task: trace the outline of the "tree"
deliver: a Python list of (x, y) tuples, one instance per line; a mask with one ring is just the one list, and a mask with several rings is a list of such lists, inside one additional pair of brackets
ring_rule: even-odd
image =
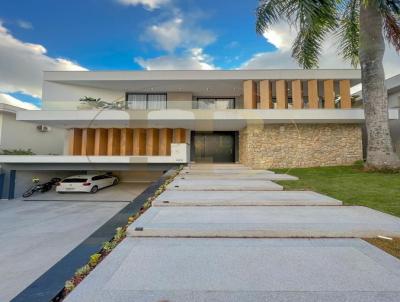
[(321, 52), (324, 39), (333, 34), (339, 39), (338, 53), (351, 63), (354, 67), (361, 66), (363, 99), (368, 141), (366, 167), (374, 169), (400, 168), (400, 161), (395, 153), (390, 135), (387, 93), (384, 82), (385, 78), (382, 61), (385, 49), (385, 38), (399, 53), (400, 49), (400, 0), (260, 0), (257, 12), (256, 31), (261, 35), (274, 24), (281, 20), (297, 27), (299, 31), (292, 47), (292, 55), (303, 68), (309, 69), (318, 67), (318, 60)]

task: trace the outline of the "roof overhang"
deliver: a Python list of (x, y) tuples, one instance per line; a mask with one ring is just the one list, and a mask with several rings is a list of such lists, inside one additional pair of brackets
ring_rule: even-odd
[[(99, 111), (101, 110), (47, 111), (26, 111), (18, 112), (17, 117), (18, 120), (28, 121), (63, 128), (90, 128), (101, 127), (108, 128), (112, 127), (129, 128), (184, 128), (192, 130), (212, 131), (235, 131), (243, 129), (249, 124), (274, 124), (297, 123), (301, 124), (330, 123), (364, 123), (364, 109), (306, 109), (296, 110), (290, 109), (280, 110), (276, 109), (266, 110), (247, 110), (243, 109), (223, 110), (182, 110), (168, 109), (166, 110), (142, 111), (108, 110)], [(389, 118), (394, 120), (399, 119), (399, 110), (392, 108), (389, 112)]]
[(307, 80), (316, 79), (320, 80), (331, 79), (336, 80), (347, 79), (351, 81), (351, 87), (360, 83), (361, 75), (360, 70), (356, 69), (315, 69), (311, 70), (295, 69), (272, 69), (270, 70), (214, 70), (210, 71), (202, 70), (178, 70), (138, 71), (53, 71), (44, 73), (44, 81), (103, 89), (119, 91), (136, 92), (152, 91), (157, 92), (176, 92), (183, 91), (198, 94), (208, 91), (215, 91), (215, 95), (220, 94), (240, 95), (241, 93), (244, 80), (279, 80), (283, 79), (288, 80)]

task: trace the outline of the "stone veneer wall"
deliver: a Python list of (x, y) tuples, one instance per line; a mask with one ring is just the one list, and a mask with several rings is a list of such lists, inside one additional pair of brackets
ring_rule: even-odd
[(249, 125), (239, 133), (239, 156), (240, 162), (253, 168), (278, 168), (350, 165), (363, 158), (362, 145), (362, 134), (361, 125), (351, 124), (269, 124), (265, 125)]

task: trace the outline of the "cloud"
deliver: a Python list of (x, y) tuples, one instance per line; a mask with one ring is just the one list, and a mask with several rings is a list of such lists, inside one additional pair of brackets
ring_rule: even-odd
[[(240, 68), (247, 69), (258, 69), (263, 68), (267, 69), (282, 68), (300, 68), (296, 61), (291, 56), (291, 48), (297, 34), (296, 29), (282, 22), (272, 27), (264, 33), (264, 36), (270, 44), (274, 45), (276, 49), (273, 51), (254, 54), (248, 61), (244, 62)], [(337, 40), (331, 36), (325, 40), (319, 62), (319, 68), (331, 68), (335, 69), (340, 68), (352, 68), (349, 62), (344, 61), (337, 52)], [(400, 58), (393, 48), (387, 46), (384, 61), (386, 77), (389, 77), (399, 73)]]
[(143, 5), (146, 9), (151, 10), (157, 9), (164, 5), (169, 3), (171, 1), (169, 0), (118, 0), (118, 2), (124, 5), (130, 5), (132, 6)]
[(186, 51), (182, 56), (170, 55), (162, 56), (154, 58), (148, 59), (139, 58), (135, 58), (135, 62), (139, 64), (143, 68), (147, 70), (210, 70), (217, 69), (212, 62), (212, 57), (211, 57), (203, 52), (203, 49), (199, 48), (194, 48)]
[(33, 29), (33, 25), (29, 22), (24, 20), (19, 20), (18, 19), (17, 24), (20, 28), (27, 29)]
[(19, 92), (36, 97), (41, 97), (42, 77), (42, 71), (85, 70), (85, 68), (69, 60), (62, 58), (55, 58), (45, 55), (47, 51), (45, 47), (39, 44), (33, 44), (24, 42), (15, 38), (0, 22), (0, 67), (1, 71), (0, 76), (0, 92), (9, 93)]
[(172, 53), (178, 48), (201, 48), (213, 43), (216, 39), (215, 34), (210, 31), (202, 29), (196, 25), (194, 19), (186, 16), (179, 12), (177, 12), (175, 16), (163, 22), (151, 25), (147, 28), (142, 38), (144, 40), (155, 44), (160, 49)]
[(39, 110), (39, 108), (33, 104), (31, 103), (25, 102), (13, 97), (14, 96), (7, 95), (9, 94), (0, 93), (0, 104), (5, 104), (15, 106), (23, 109), (34, 110)]

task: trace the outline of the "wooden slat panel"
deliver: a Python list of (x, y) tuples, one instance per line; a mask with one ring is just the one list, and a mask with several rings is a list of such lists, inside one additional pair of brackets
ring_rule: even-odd
[(304, 105), (303, 96), (302, 84), (301, 80), (293, 80), (292, 83), (292, 93), (293, 109), (303, 109)]
[(159, 136), (159, 155), (168, 156), (166, 155), (171, 155), (171, 145), (172, 141), (173, 133), (172, 129), (166, 128), (162, 129), (160, 129)]
[(332, 80), (325, 80), (324, 83), (324, 104), (325, 104), (324, 108), (327, 109), (334, 109), (335, 107), (334, 98), (335, 100), (334, 81)]
[(101, 128), (97, 128), (96, 130), (95, 128), (95, 140), (94, 155), (98, 156), (107, 155), (107, 153), (108, 129)]
[(349, 109), (351, 108), (351, 104), (350, 85), (350, 81), (348, 80), (340, 80), (339, 82), (339, 86), (341, 101), (341, 108), (344, 109)]
[(137, 156), (141, 156), (146, 155), (146, 130), (144, 129), (136, 128), (138, 129), (133, 129), (133, 155)]
[(120, 155), (120, 137), (121, 133), (120, 129), (115, 128), (111, 128), (109, 129), (108, 130), (108, 140), (107, 155), (111, 156), (112, 155)]
[(153, 156), (158, 155), (159, 149), (159, 129), (153, 128), (149, 128), (147, 129), (146, 130), (146, 155), (149, 156)]
[(247, 80), (243, 82), (243, 89), (244, 105), (244, 109), (256, 109), (257, 105), (257, 87), (256, 83), (252, 80)]
[(82, 143), (82, 129), (76, 128), (69, 130), (69, 155), (81, 155)]
[(316, 80), (309, 80), (308, 83), (308, 108), (313, 109), (318, 109), (319, 107), (319, 102), (318, 85), (318, 81)]
[(271, 81), (267, 80), (262, 80), (259, 85), (260, 93), (260, 109), (269, 109), (273, 108), (272, 93), (272, 86)]
[(287, 88), (287, 84), (285, 80), (277, 80), (276, 83), (276, 93), (277, 105), (277, 109), (284, 109), (288, 108), (288, 99)]
[(84, 128), (82, 132), (82, 139), (81, 154), (91, 156), (89, 155), (94, 155), (95, 143), (95, 129), (89, 128)]
[(133, 153), (133, 129), (129, 128), (123, 128), (125, 129), (121, 129), (121, 130), (120, 151), (121, 155), (125, 156), (132, 155)]
[(186, 129), (180, 128), (176, 128), (178, 129), (173, 129), (173, 143), (186, 143)]

